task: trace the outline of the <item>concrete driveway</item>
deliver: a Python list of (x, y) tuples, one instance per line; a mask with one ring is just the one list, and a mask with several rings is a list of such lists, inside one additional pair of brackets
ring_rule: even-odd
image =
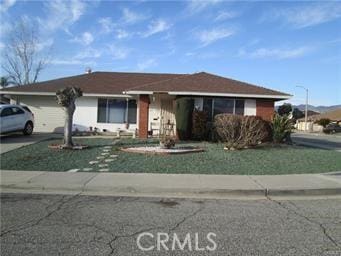
[(21, 133), (10, 133), (12, 134), (8, 134), (2, 135), (0, 137), (0, 154), (19, 148), (28, 145), (36, 143), (40, 141), (45, 140), (51, 138), (56, 138), (61, 136), (60, 134), (46, 133), (34, 133), (30, 136), (26, 136)]
[(341, 136), (337, 135), (316, 134), (302, 133), (293, 133), (291, 137), (292, 137), (292, 141), (297, 144), (306, 146), (319, 148), (331, 150), (335, 150), (341, 152)]

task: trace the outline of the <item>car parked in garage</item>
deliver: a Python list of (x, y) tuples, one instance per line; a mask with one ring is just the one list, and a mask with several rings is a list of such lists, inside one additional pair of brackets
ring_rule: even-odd
[(22, 131), (25, 135), (29, 135), (32, 134), (34, 126), (34, 116), (30, 109), (28, 107), (19, 105), (11, 105), (7, 104), (3, 105), (0, 105), (0, 134), (18, 131)]

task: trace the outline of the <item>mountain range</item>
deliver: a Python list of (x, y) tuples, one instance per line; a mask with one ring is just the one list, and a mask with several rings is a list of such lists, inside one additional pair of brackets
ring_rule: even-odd
[[(322, 113), (334, 110), (340, 108), (341, 108), (341, 104), (337, 105), (325, 106), (317, 106), (309, 105), (308, 103), (308, 110), (309, 110), (317, 112)], [(293, 108), (297, 108), (304, 112), (305, 108), (305, 105), (303, 104), (299, 104), (301, 105), (293, 105)]]
[[(319, 113), (322, 113), (330, 111), (341, 108), (341, 104), (337, 105), (325, 106), (319, 106), (309, 105), (308, 103), (308, 110), (311, 111)], [(305, 104), (302, 104), (298, 105), (292, 105), (293, 109), (296, 108), (297, 108), (302, 111), (305, 111)], [(276, 111), (278, 108), (278, 106), (276, 106)]]

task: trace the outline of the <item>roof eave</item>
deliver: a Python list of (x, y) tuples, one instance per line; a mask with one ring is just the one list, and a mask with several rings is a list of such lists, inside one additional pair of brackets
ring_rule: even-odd
[[(0, 94), (13, 95), (22, 95), (41, 96), (54, 96), (57, 94), (54, 92), (33, 92), (7, 91), (0, 91)], [(83, 96), (92, 97), (121, 97), (128, 98), (132, 97), (132, 96), (124, 94), (114, 94), (96, 93), (83, 93)]]
[[(200, 96), (204, 96), (225, 97), (230, 97), (251, 98), (263, 98), (268, 99), (285, 100), (289, 99), (293, 96), (291, 95), (277, 95), (257, 94), (251, 94), (231, 93), (223, 93), (205, 92), (175, 91), (170, 91), (172, 92), (167, 92), (169, 95)], [(166, 92), (151, 91), (140, 91), (130, 90), (132, 91), (127, 91), (123, 93), (134, 95), (139, 94), (146, 94), (150, 95), (156, 93), (164, 93)]]

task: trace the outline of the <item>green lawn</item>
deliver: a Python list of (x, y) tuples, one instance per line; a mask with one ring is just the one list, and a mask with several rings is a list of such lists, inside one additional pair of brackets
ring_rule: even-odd
[[(206, 143), (187, 143), (182, 145), (192, 145), (204, 147), (206, 152), (180, 155), (147, 155), (122, 152), (117, 149), (123, 145), (134, 145), (138, 144), (143, 145), (147, 143), (147, 141), (131, 140), (122, 140), (120, 144), (112, 147), (109, 153), (119, 155), (113, 162), (110, 162), (108, 168), (113, 172), (143, 172), (166, 173), (190, 173), (213, 174), (281, 174), (308, 173), (317, 173), (337, 171), (341, 171), (341, 153), (333, 151), (286, 145), (274, 146), (267, 145), (254, 149), (249, 149), (238, 151), (224, 151), (222, 144)], [(96, 165), (90, 165), (89, 161), (97, 160), (96, 157), (102, 153), (105, 146), (112, 146), (113, 140), (96, 138), (89, 139), (77, 139), (75, 142), (90, 145), (89, 149), (80, 151), (58, 150), (48, 149), (48, 144), (59, 143), (55, 140), (44, 141), (33, 145), (30, 145), (1, 155), (1, 169), (8, 170), (65, 171), (73, 169), (93, 168), (94, 172), (100, 168)], [(148, 141), (148, 143), (153, 143), (153, 141)]]

